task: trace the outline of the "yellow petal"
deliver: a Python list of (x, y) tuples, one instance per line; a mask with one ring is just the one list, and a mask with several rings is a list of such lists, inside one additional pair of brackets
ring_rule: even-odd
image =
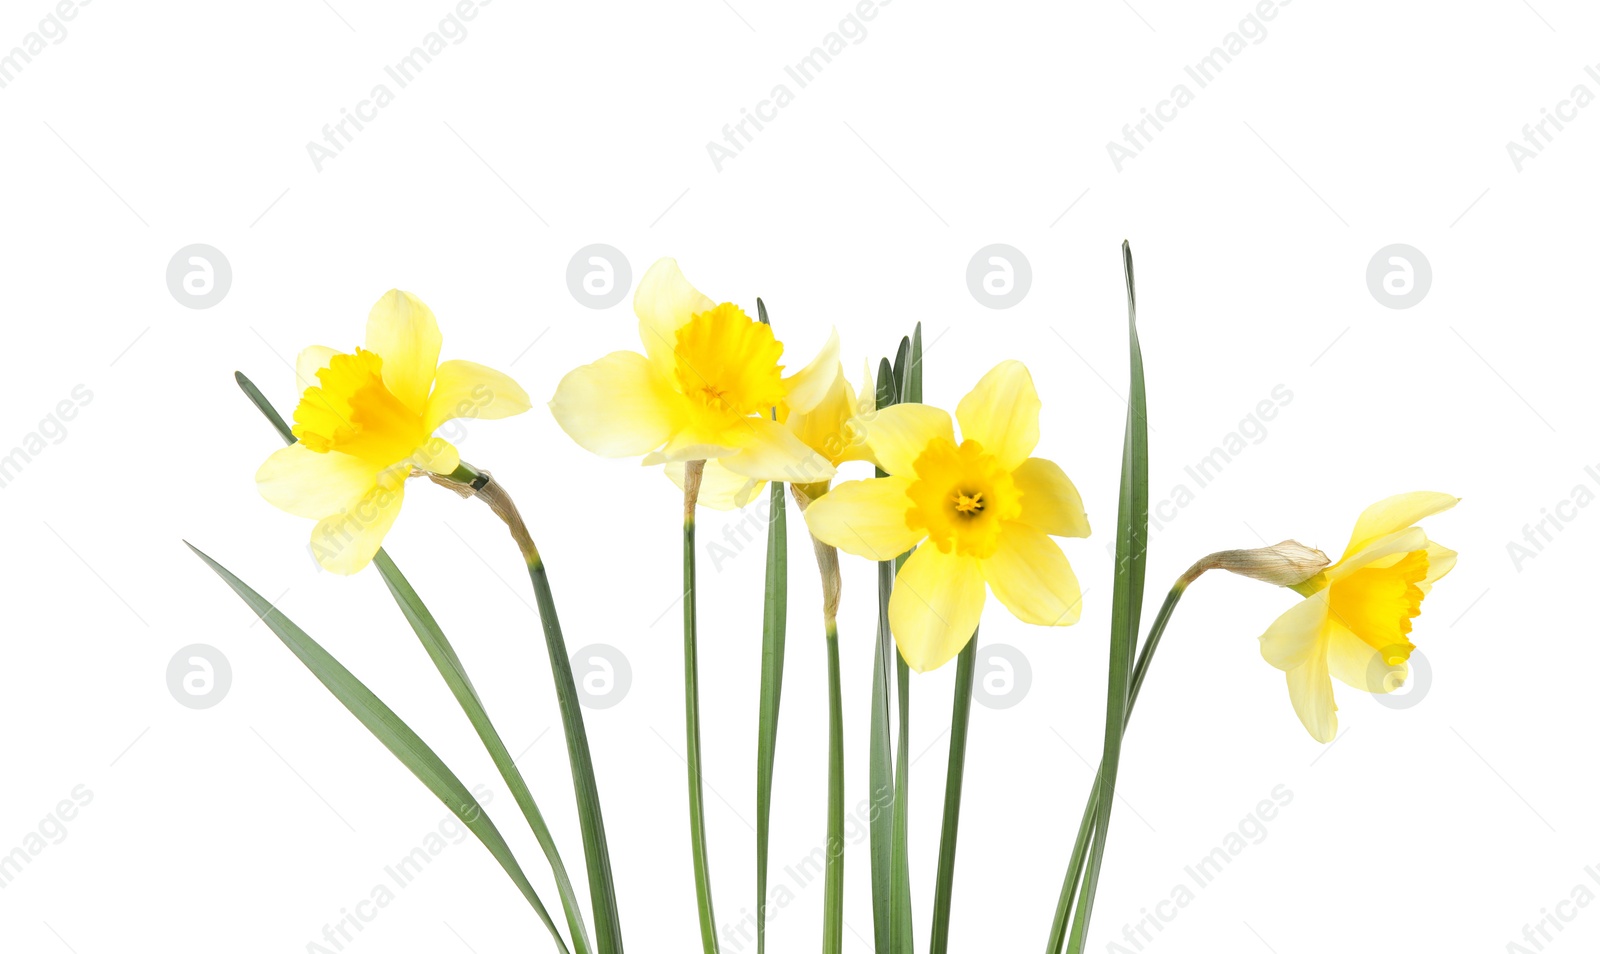
[(645, 454), (669, 440), (675, 425), (674, 403), (682, 398), (657, 374), (646, 356), (619, 350), (594, 363), (574, 369), (562, 379), (549, 405), (561, 428), (581, 446), (595, 454), (607, 457), (624, 457)]
[(963, 440), (975, 440), (987, 451), (994, 454), (1004, 469), (1013, 470), (1029, 457), (1039, 441), (1039, 414), (1041, 403), (1029, 372), (1021, 362), (1009, 359), (992, 368), (958, 404), (955, 417), (961, 426)]
[(1386, 694), (1400, 687), (1408, 676), (1409, 666), (1403, 661), (1391, 664), (1385, 657), (1336, 619), (1330, 619), (1327, 628), (1328, 664), (1331, 675), (1354, 688), (1376, 694)]
[(835, 473), (835, 468), (781, 424), (768, 418), (751, 418), (746, 421), (748, 432), (740, 442), (738, 452), (720, 458), (722, 464), (735, 473), (751, 478), (798, 483), (809, 483), (830, 479)]
[(302, 444), (294, 444), (274, 452), (258, 470), (256, 477), (258, 490), (268, 502), (296, 516), (319, 519), (350, 505), (364, 495), (375, 483), (380, 467), (360, 458), (335, 451), (317, 453)]
[(297, 357), (296, 364), (297, 391), (302, 392), (306, 389), (320, 385), (317, 372), (329, 366), (334, 355), (338, 354), (337, 350), (326, 346), (311, 346), (302, 350)]
[(899, 476), (914, 476), (914, 463), (931, 441), (941, 438), (954, 442), (954, 430), (950, 415), (941, 409), (924, 404), (898, 404), (872, 412), (862, 422), (868, 446), (885, 472)]
[(842, 364), (835, 362), (835, 374), (826, 396), (809, 411), (801, 412), (786, 408), (780, 411), (780, 420), (797, 437), (820, 454), (836, 464), (849, 460), (866, 460), (871, 456), (866, 448), (864, 433), (856, 422), (857, 410), (853, 390), (843, 375)]
[(1451, 495), (1437, 492), (1412, 492), (1389, 497), (1367, 508), (1358, 519), (1345, 554), (1346, 557), (1367, 546), (1377, 539), (1411, 527), (1422, 519), (1455, 506), (1460, 499)]
[(322, 519), (312, 531), (311, 552), (323, 568), (342, 575), (354, 574), (369, 564), (400, 511), (404, 493), (404, 475), (391, 470), (380, 476), (378, 483), (353, 505), (342, 512)]
[(1427, 575), (1419, 585), (1426, 592), (1430, 589), (1432, 584), (1447, 574), (1455, 567), (1457, 560), (1457, 552), (1430, 541), (1426, 549), (1429, 566)]
[(954, 553), (944, 554), (936, 546), (922, 546), (909, 557), (897, 575), (888, 610), (891, 629), (902, 657), (912, 669), (922, 673), (937, 668), (956, 656), (971, 638), (978, 625), (986, 595), (983, 575), (975, 558)]
[(717, 304), (693, 287), (683, 275), (676, 261), (671, 258), (663, 258), (654, 263), (641, 278), (635, 292), (634, 306), (639, 322), (639, 335), (651, 362), (664, 380), (671, 381), (674, 369), (674, 350), (677, 330), (695, 314), (712, 310)]
[(705, 429), (694, 427), (686, 427), (675, 432), (664, 447), (645, 456), (642, 461), (644, 466), (654, 466), (670, 462), (686, 462), (696, 460), (714, 460), (730, 456), (738, 452), (741, 444), (749, 440), (749, 430), (743, 423), (735, 422), (734, 426)]
[(366, 350), (374, 352), (382, 359), (381, 375), (386, 388), (418, 416), (424, 412), (437, 366), (442, 339), (434, 314), (420, 299), (408, 292), (392, 290), (378, 300), (369, 313), (365, 343)]
[(501, 419), (527, 411), (532, 406), (529, 397), (522, 387), (506, 374), (470, 361), (452, 360), (439, 364), (424, 418), (424, 429), (430, 434), (445, 421), (458, 418), (485, 419)]
[(1292, 704), (1301, 721), (1313, 738), (1322, 743), (1329, 743), (1337, 736), (1337, 717), (1326, 653), (1319, 648), (1308, 657), (1304, 664), (1287, 672), (1286, 679)]
[(412, 461), (416, 466), (433, 473), (446, 476), (454, 472), (460, 465), (459, 452), (452, 444), (442, 438), (432, 437), (412, 456)]
[(1042, 458), (1028, 458), (1012, 472), (1012, 478), (1021, 496), (1021, 520), (1051, 535), (1073, 537), (1088, 537), (1090, 533), (1086, 512), (1077, 489), (1061, 468), (1053, 462)]
[(1303, 599), (1281, 614), (1259, 639), (1262, 658), (1276, 668), (1287, 671), (1302, 666), (1313, 653), (1317, 652), (1329, 611), (1325, 589)]
[[(716, 460), (708, 460), (705, 465), (697, 499), (700, 506), (726, 511), (742, 508), (754, 500), (766, 485), (765, 481), (752, 479), (732, 472)], [(668, 462), (664, 468), (666, 475), (681, 491), (684, 487), (685, 462)]]
[(1426, 549), (1428, 542), (1425, 531), (1421, 528), (1413, 526), (1372, 540), (1365, 546), (1352, 554), (1348, 554), (1332, 567), (1325, 571), (1327, 580), (1330, 584), (1364, 569), (1372, 568), (1379, 569), (1395, 564), (1411, 552)]
[(1028, 524), (1014, 521), (1004, 525), (995, 552), (981, 562), (982, 575), (1001, 603), (1023, 622), (1046, 626), (1067, 626), (1078, 621), (1081, 612), (1082, 596), (1078, 581), (1061, 547), (1042, 531)]
[(803, 413), (810, 411), (820, 403), (833, 386), (836, 379), (842, 375), (842, 367), (838, 358), (840, 343), (836, 327), (831, 332), (825, 346), (807, 366), (795, 374), (783, 379), (787, 392), (785, 402), (792, 411)]
[(910, 506), (906, 491), (911, 483), (910, 478), (890, 477), (844, 482), (811, 503), (803, 513), (810, 533), (822, 542), (851, 554), (875, 561), (888, 561), (909, 550), (923, 538), (925, 532), (911, 529), (906, 525), (906, 514)]

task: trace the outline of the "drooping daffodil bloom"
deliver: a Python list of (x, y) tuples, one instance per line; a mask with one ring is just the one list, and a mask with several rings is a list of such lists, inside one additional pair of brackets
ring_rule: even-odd
[(889, 606), (890, 628), (906, 663), (918, 672), (934, 669), (956, 656), (974, 634), (989, 590), (1018, 618), (1033, 625), (1064, 626), (1078, 621), (1082, 593), (1067, 558), (1051, 536), (1086, 537), (1090, 529), (1078, 490), (1057, 464), (1031, 455), (1038, 442), (1041, 402), (1026, 366), (1006, 360), (986, 374), (956, 408), (962, 438), (958, 442), (949, 413), (923, 404), (897, 404), (863, 418), (867, 447), (888, 477), (844, 482), (810, 505), (804, 515), (814, 537), (851, 554), (878, 561), (890, 560), (920, 544), (898, 573)]
[(804, 414), (817, 406), (828, 393), (838, 361), (836, 335), (809, 366), (784, 377), (783, 348), (769, 326), (750, 317), (735, 304), (714, 302), (687, 282), (675, 260), (658, 260), (641, 279), (633, 300), (645, 353), (618, 351), (566, 374), (549, 405), (561, 428), (585, 449), (605, 457), (642, 456), (645, 465), (711, 460), (746, 480), (828, 479), (834, 467), (770, 415), (780, 405)]
[[(859, 391), (848, 382), (842, 363), (836, 363), (832, 381), (821, 401), (808, 412), (796, 412), (785, 403), (777, 407), (777, 420), (835, 469), (848, 461), (875, 462), (866, 443), (862, 419), (875, 409), (874, 386), (869, 367), (864, 364), (863, 383)], [(756, 498), (767, 482), (735, 473), (715, 460), (706, 464), (699, 496), (700, 505), (722, 510), (742, 508)], [(828, 491), (831, 480), (826, 476), (795, 473), (787, 478), (809, 501)], [(684, 464), (675, 462), (666, 464), (666, 475), (682, 489)], [(826, 351), (837, 352), (836, 343), (831, 341)]]
[(364, 345), (347, 354), (318, 345), (299, 354), (296, 369), (301, 398), (295, 410), (293, 432), (299, 442), (273, 453), (256, 473), (257, 488), (268, 501), (291, 514), (318, 520), (311, 537), (311, 552), (324, 569), (351, 575), (370, 563), (400, 511), (406, 478), (427, 473), (450, 475), (461, 463), (456, 447), (434, 433), (446, 422), (460, 418), (504, 418), (530, 409), (529, 395), (507, 375), (470, 361), (439, 361), (442, 339), (435, 316), (426, 305), (411, 293), (391, 290), (370, 310)]
[(1391, 692), (1404, 683), (1414, 645), (1409, 636), (1430, 586), (1453, 568), (1458, 554), (1429, 540), (1417, 521), (1455, 506), (1459, 498), (1437, 492), (1413, 492), (1390, 497), (1367, 508), (1358, 519), (1345, 553), (1334, 565), (1294, 588), (1305, 598), (1280, 616), (1260, 638), (1261, 653), (1268, 663), (1285, 672), (1291, 703), (1304, 726), (1318, 742), (1329, 743), (1337, 735), (1337, 718), (1330, 675), (1357, 689), (1380, 694)]

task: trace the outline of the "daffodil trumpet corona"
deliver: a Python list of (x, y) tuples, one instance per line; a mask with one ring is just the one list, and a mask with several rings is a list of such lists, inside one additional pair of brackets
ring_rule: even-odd
[(295, 366), (300, 398), (293, 415), (296, 443), (273, 453), (256, 473), (257, 486), (264, 498), (286, 512), (318, 521), (311, 535), (311, 552), (322, 567), (339, 574), (357, 573), (371, 561), (400, 512), (407, 478), (425, 474), (449, 478), (461, 464), (455, 445), (438, 433), (448, 424), (462, 418), (496, 419), (522, 413), (531, 407), (526, 392), (504, 373), (464, 360), (439, 361), (442, 339), (434, 313), (415, 295), (397, 290), (386, 293), (369, 311), (364, 344), (347, 353), (319, 345), (301, 351)]
[(534, 587), (561, 711), (577, 797), (600, 954), (622, 951), (620, 925), (598, 792), (575, 682), (542, 559), (509, 494), (487, 473), (464, 463), (454, 445), (439, 433), (445, 424), (464, 418), (498, 419), (522, 413), (531, 407), (526, 392), (505, 374), (467, 360), (438, 361), (443, 339), (434, 313), (414, 294), (396, 290), (386, 293), (369, 311), (364, 345), (347, 353), (319, 345), (301, 351), (295, 366), (301, 394), (291, 431), (297, 442), (272, 454), (257, 472), (257, 487), (268, 501), (290, 513), (319, 520), (312, 534), (311, 551), (321, 566), (339, 574), (354, 574), (372, 562), (398, 515), (407, 478), (423, 475), (465, 497), (479, 497), (505, 522), (526, 563)]

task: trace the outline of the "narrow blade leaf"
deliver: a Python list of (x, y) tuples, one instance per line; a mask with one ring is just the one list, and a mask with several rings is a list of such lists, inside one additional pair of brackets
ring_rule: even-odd
[(1106, 720), (1095, 826), (1068, 946), (1069, 954), (1083, 954), (1104, 855), (1130, 695), (1144, 588), (1148, 507), (1148, 431), (1144, 374), (1136, 324), (1136, 302), (1132, 255), (1127, 242), (1122, 243), (1129, 312), (1130, 386), (1118, 511)]
[(308, 669), (311, 673), (485, 845), (532, 907), (563, 953), (569, 951), (557, 928), (496, 826), (461, 780), (408, 725), (335, 658), (257, 592), (203, 552), (189, 544), (191, 550), (223, 579)]

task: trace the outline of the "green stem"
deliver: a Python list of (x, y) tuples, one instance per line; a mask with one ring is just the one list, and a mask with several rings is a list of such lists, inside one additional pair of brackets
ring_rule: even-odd
[(908, 852), (909, 794), (909, 739), (910, 691), (909, 668), (897, 650), (895, 654), (896, 664), (898, 715), (899, 719), (895, 771), (895, 809), (892, 839), (891, 864), (891, 950), (896, 954), (914, 954)]
[(843, 937), (844, 857), (844, 773), (842, 695), (837, 625), (831, 617), (826, 622), (829, 692), (828, 798), (823, 943), (823, 954), (841, 954)]
[[(1099, 804), (1100, 772), (1097, 768), (1061, 891), (1046, 954), (1059, 954), (1068, 933), (1068, 917), (1079, 886)], [(1146, 638), (1133, 672), (1123, 729), (1125, 733), (1136, 700), (1163, 634), (1179, 600), (1194, 577), (1185, 574), (1169, 591)]]
[(599, 794), (577, 688), (544, 563), (516, 507), (504, 488), (486, 472), (476, 472), (463, 465), (475, 478), (465, 486), (449, 478), (432, 478), (457, 493), (481, 499), (506, 525), (525, 560), (535, 595), (567, 744), (586, 859), (599, 954), (621, 954), (623, 947), (612, 871)]
[(887, 621), (887, 604), (894, 573), (892, 560), (878, 563), (879, 614), (870, 703), (869, 776), (872, 809), (869, 818), (869, 847), (875, 954), (890, 954), (890, 887), (894, 786), (891, 763), (890, 708), (890, 659), (896, 652)]
[(688, 462), (685, 471), (685, 492), (683, 538), (685, 704), (691, 846), (698, 915), (704, 954), (717, 954), (718, 947), (709, 872), (709, 861), (705, 834), (698, 687), (698, 665), (696, 631), (696, 590), (695, 511), (704, 465), (704, 460)]
[(527, 566), (535, 594), (556, 690), (576, 793), (596, 929), (598, 951), (602, 954), (622, 954), (623, 946), (614, 882), (599, 793), (575, 681), (556, 610), (546, 570), (536, 556)]
[(943, 817), (937, 866), (933, 923), (930, 942), (930, 954), (945, 954), (949, 944), (949, 924), (965, 758), (977, 651), (978, 635), (976, 631), (958, 656), (950, 732), (948, 763)]

